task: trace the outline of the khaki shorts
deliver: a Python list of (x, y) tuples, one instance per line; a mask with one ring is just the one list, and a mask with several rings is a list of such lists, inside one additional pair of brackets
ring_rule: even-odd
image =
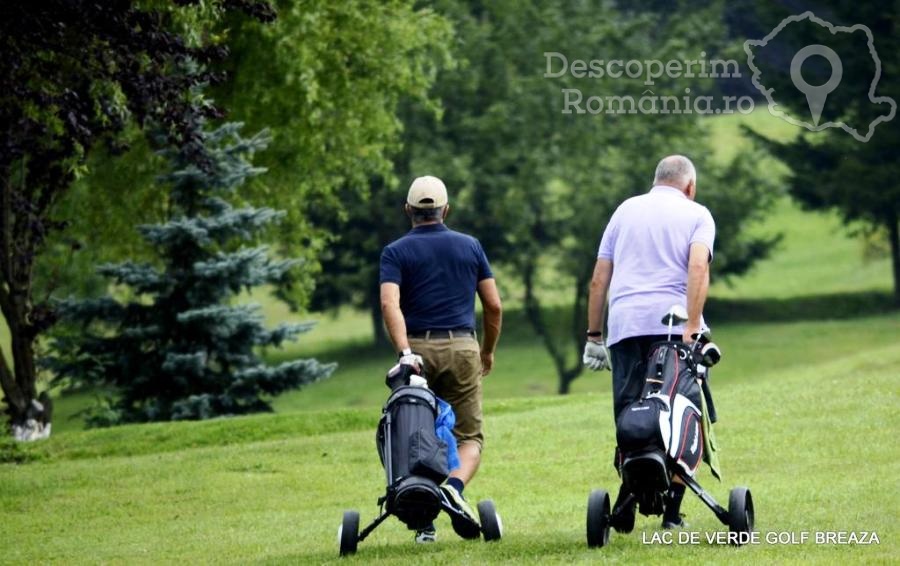
[(482, 450), (484, 442), (482, 426), (483, 421), (482, 408), (482, 368), (479, 344), (473, 336), (462, 337), (429, 339), (421, 338), (409, 338), (411, 350), (423, 357), (429, 387), (452, 406), (457, 420), (453, 432), (459, 444), (476, 443)]

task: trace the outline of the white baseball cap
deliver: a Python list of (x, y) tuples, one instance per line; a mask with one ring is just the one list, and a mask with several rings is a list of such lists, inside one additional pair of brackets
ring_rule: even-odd
[(439, 208), (447, 205), (448, 201), (447, 191), (445, 185), (439, 178), (432, 176), (422, 176), (415, 179), (410, 186), (407, 198), (407, 203), (414, 208), (427, 209)]

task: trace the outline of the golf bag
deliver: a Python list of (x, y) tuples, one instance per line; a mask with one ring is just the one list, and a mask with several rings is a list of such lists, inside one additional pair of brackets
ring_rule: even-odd
[[(731, 535), (752, 533), (754, 527), (755, 515), (752, 495), (748, 487), (736, 487), (731, 490), (727, 509), (720, 505), (713, 496), (701, 487), (694, 476), (701, 461), (706, 460), (714, 476), (719, 477), (712, 423), (714, 412), (711, 396), (707, 384), (709, 376), (707, 370), (721, 360), (721, 351), (710, 339), (708, 330), (693, 335), (694, 342), (690, 345), (670, 340), (653, 344), (648, 357), (644, 385), (640, 399), (626, 406), (616, 417), (616, 433), (617, 437), (616, 466), (622, 478), (623, 486), (612, 509), (608, 491), (601, 489), (592, 489), (588, 501), (587, 524), (587, 543), (592, 549), (608, 544), (611, 527), (623, 533), (634, 529), (635, 504), (643, 515), (656, 515), (678, 511), (669, 507), (674, 501), (666, 497), (673, 478), (691, 489), (729, 530)], [(675, 305), (663, 318), (662, 323), (669, 326), (670, 339), (674, 325), (688, 320), (685, 308)], [(731, 544), (741, 544), (741, 538)]]
[(619, 453), (619, 468), (624, 481), (632, 493), (662, 492), (668, 487), (670, 479), (666, 464), (666, 457), (676, 463), (685, 475), (692, 478), (702, 460), (704, 447), (701, 413), (701, 388), (696, 378), (697, 362), (690, 347), (681, 342), (668, 341), (654, 344), (647, 362), (644, 388), (640, 399), (626, 406), (617, 417), (616, 430)]
[(394, 514), (411, 529), (419, 529), (431, 524), (441, 510), (441, 496), (438, 486), (448, 477), (448, 445), (435, 433), (435, 421), (438, 415), (437, 399), (432, 391), (424, 387), (400, 385), (393, 390), (384, 407), (376, 436), (377, 449), (387, 475), (388, 488), (385, 503), (389, 512)]
[(378, 498), (379, 515), (360, 531), (360, 513), (354, 510), (346, 510), (337, 533), (341, 556), (355, 554), (359, 543), (365, 539), (387, 518), (394, 515), (411, 530), (420, 530), (430, 526), (442, 510), (449, 515), (454, 531), (463, 539), (474, 539), (483, 536), (485, 541), (501, 540), (502, 525), (492, 500), (484, 500), (478, 503), (478, 520), (438, 488), (447, 478), (451, 470), (459, 466), (459, 456), (452, 430), (455, 423), (455, 416), (450, 405), (436, 396), (428, 387), (426, 378), (402, 359), (389, 371), (385, 381), (392, 392), (383, 408), (376, 434), (376, 447), (386, 474), (387, 489), (384, 495)]

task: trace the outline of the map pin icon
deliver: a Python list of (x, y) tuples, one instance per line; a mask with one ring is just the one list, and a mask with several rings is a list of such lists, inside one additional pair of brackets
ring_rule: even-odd
[[(817, 126), (827, 97), (841, 82), (843, 70), (841, 59), (833, 49), (823, 45), (815, 44), (806, 46), (797, 52), (791, 61), (790, 73), (793, 84), (801, 92), (805, 94), (815, 127)], [(816, 55), (822, 56), (829, 61), (833, 72), (827, 82), (819, 86), (812, 86), (803, 79), (801, 72), (802, 64), (810, 57)]]

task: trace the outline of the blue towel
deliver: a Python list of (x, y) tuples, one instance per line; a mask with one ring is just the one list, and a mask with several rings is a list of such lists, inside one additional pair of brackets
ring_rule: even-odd
[(441, 398), (437, 398), (438, 410), (438, 415), (435, 424), (435, 430), (437, 437), (445, 441), (448, 447), (448, 467), (451, 472), (460, 466), (457, 442), (452, 432), (455, 425), (455, 414), (451, 406)]

